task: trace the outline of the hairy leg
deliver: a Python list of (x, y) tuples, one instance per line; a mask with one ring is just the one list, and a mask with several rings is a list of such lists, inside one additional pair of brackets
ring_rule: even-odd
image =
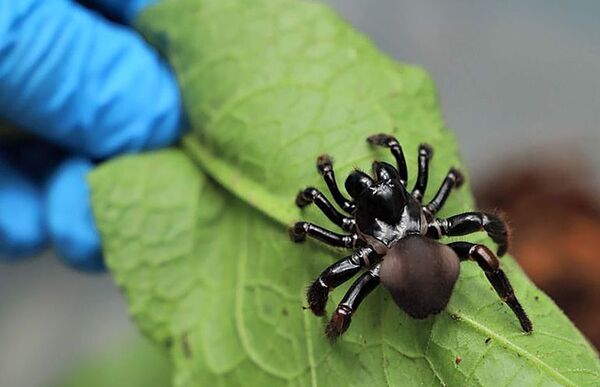
[(518, 319), (524, 332), (531, 332), (533, 329), (533, 325), (522, 306), (518, 300), (510, 283), (503, 270), (499, 268), (499, 263), (498, 259), (486, 246), (482, 245), (465, 242), (456, 242), (448, 244), (457, 254), (461, 260), (472, 260), (476, 262), (483, 271), (499, 296), (511, 309)]
[(350, 231), (354, 226), (355, 223), (353, 218), (345, 216), (337, 210), (325, 196), (324, 194), (315, 188), (309, 187), (299, 193), (296, 198), (296, 203), (301, 209), (311, 203), (315, 203), (328, 218), (334, 223), (346, 231)]
[(359, 272), (361, 268), (369, 265), (380, 258), (372, 247), (364, 247), (354, 251), (352, 255), (344, 258), (331, 265), (322, 272), (312, 284), (307, 291), (307, 298), (309, 306), (314, 314), (320, 316), (324, 314), (329, 293), (336, 287), (342, 284), (350, 279)]
[(341, 301), (326, 328), (325, 334), (332, 340), (334, 340), (347, 330), (351, 322), (351, 318), (365, 297), (369, 294), (379, 285), (380, 281), (379, 273), (381, 264), (377, 264), (362, 275), (354, 282)]
[(356, 207), (354, 203), (348, 199), (341, 193), (339, 189), (336, 181), (331, 158), (327, 155), (320, 155), (317, 160), (317, 168), (319, 172), (323, 177), (336, 203), (347, 213), (352, 214)]
[(450, 217), (446, 219), (435, 219), (429, 223), (428, 228), (427, 236), (433, 238), (439, 239), (443, 236), (457, 236), (464, 235), (480, 231), (485, 231), (498, 246), (497, 253), (500, 257), (507, 252), (509, 238), (508, 229), (505, 222), (497, 216), (492, 214), (479, 212), (469, 212)]
[(443, 182), (438, 191), (432, 200), (425, 206), (423, 208), (428, 217), (432, 218), (443, 206), (451, 193), (453, 188), (457, 188), (461, 186), (464, 180), (462, 173), (458, 169), (451, 168)]
[(296, 243), (300, 243), (305, 241), (307, 235), (331, 246), (349, 248), (353, 248), (358, 238), (356, 234), (342, 235), (344, 234), (338, 234), (308, 222), (296, 222), (289, 230), (289, 234), (292, 241)]

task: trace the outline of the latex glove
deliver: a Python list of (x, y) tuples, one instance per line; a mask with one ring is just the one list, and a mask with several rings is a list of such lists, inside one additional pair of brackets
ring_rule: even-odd
[[(0, 256), (9, 259), (35, 253), (50, 245), (70, 264), (87, 269), (99, 269), (103, 267), (98, 233), (91, 212), (89, 190), (85, 177), (95, 161), (120, 154), (162, 147), (174, 142), (181, 135), (182, 117), (179, 92), (173, 75), (168, 67), (151, 48), (129, 27), (112, 22), (76, 2), (67, 0), (0, 0), (0, 120), (10, 122), (60, 147), (29, 141), (16, 145), (1, 139), (0, 154)], [(85, 3), (108, 13), (113, 19), (128, 24), (140, 10), (157, 0), (89, 0)]]

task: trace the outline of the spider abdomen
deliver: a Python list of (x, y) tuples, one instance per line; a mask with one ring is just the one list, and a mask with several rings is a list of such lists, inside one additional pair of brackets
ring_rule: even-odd
[(460, 262), (458, 257), (451, 248), (424, 237), (416, 235), (404, 238), (393, 244), (383, 259), (380, 274), (381, 282), (389, 291), (397, 305), (414, 318), (422, 319), (432, 314), (436, 314), (442, 311), (447, 305), (458, 277), (460, 268)]

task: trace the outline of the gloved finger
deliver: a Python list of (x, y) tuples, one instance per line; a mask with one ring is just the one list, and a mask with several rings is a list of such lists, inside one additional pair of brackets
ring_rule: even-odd
[(12, 259), (23, 256), (35, 254), (43, 249), (46, 241), (46, 233), (44, 216), (45, 210), (42, 190), (35, 183), (11, 165), (4, 157), (0, 155), (0, 256), (4, 259)]
[(117, 20), (122, 23), (131, 24), (139, 12), (148, 6), (160, 0), (79, 0), (79, 2), (87, 6), (90, 6)]
[(134, 32), (128, 28), (110, 22), (75, 3), (64, 0), (45, 1), (41, 0), (0, 0), (0, 116), (40, 136), (68, 147), (75, 152), (92, 157), (102, 158), (116, 154), (160, 147), (173, 142), (181, 133), (181, 102), (175, 78), (168, 67), (150, 47)]
[(81, 158), (71, 158), (61, 164), (50, 179), (47, 186), (46, 200), (47, 212), (47, 224), (50, 241), (58, 256), (64, 259), (66, 263), (77, 268), (90, 271), (99, 271), (105, 269), (101, 253), (101, 241), (94, 220), (91, 208), (90, 193), (86, 178), (88, 172), (94, 167), (89, 160)]

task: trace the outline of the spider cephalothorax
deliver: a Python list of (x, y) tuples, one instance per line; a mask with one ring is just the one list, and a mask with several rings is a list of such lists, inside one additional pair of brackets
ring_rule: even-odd
[(406, 188), (408, 175), (403, 152), (397, 140), (390, 135), (378, 134), (367, 138), (368, 143), (389, 148), (397, 162), (397, 169), (386, 162), (373, 162), (373, 177), (357, 170), (351, 172), (345, 182), (345, 187), (352, 200), (348, 200), (340, 191), (335, 180), (331, 159), (325, 155), (318, 157), (317, 165), (335, 201), (349, 216), (341, 214), (320, 191), (311, 187), (299, 192), (295, 203), (302, 208), (314, 202), (329, 219), (350, 234), (338, 234), (307, 222), (298, 222), (289, 230), (292, 241), (303, 242), (307, 235), (333, 246), (352, 249), (353, 253), (325, 269), (307, 290), (309, 308), (317, 315), (324, 315), (329, 292), (355, 275), (363, 268), (368, 269), (352, 285), (336, 309), (326, 329), (326, 334), (334, 340), (348, 328), (353, 314), (363, 299), (381, 283), (387, 288), (397, 305), (412, 317), (420, 319), (440, 312), (446, 307), (459, 274), (460, 261), (473, 260), (478, 264), (500, 297), (515, 313), (524, 332), (532, 332), (532, 324), (516, 297), (508, 278), (499, 266), (498, 257), (484, 245), (465, 242), (453, 242), (446, 245), (435, 241), (445, 236), (463, 235), (484, 230), (498, 246), (497, 254), (501, 257), (506, 251), (508, 242), (507, 225), (498, 217), (490, 213), (469, 212), (442, 219), (434, 217), (447, 200), (452, 189), (461, 185), (464, 178), (458, 170), (451, 168), (439, 190), (431, 201), (425, 205), (421, 203), (427, 185), (429, 161), (432, 155), (432, 148), (424, 143), (419, 147), (418, 174), (413, 190), (409, 193)]

